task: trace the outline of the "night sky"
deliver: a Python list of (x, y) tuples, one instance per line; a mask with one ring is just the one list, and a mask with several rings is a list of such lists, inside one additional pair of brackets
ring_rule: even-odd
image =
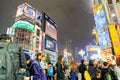
[(70, 40), (68, 39), (73, 40), (74, 46), (77, 47), (84, 49), (86, 45), (90, 43), (94, 43), (93, 38), (94, 40), (94, 36), (92, 34), (92, 30), (94, 25), (94, 20), (92, 10), (89, 3), (91, 1), (89, 0), (1, 0), (0, 5), (0, 33), (5, 33), (7, 28), (8, 27), (12, 26), (12, 25), (14, 22), (14, 18), (17, 10), (17, 6), (25, 2), (26, 2), (39, 11), (43, 11), (49, 15), (56, 23), (58, 27), (58, 39), (61, 44), (65, 44), (65, 39)]

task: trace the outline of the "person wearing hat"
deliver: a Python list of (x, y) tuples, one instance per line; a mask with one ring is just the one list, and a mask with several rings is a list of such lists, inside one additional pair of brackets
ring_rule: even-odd
[(57, 70), (56, 68), (57, 77), (57, 80), (65, 80), (64, 69), (64, 58), (61, 54), (59, 57), (58, 55), (58, 60), (56, 66)]
[(44, 74), (42, 69), (37, 60), (34, 60), (30, 59), (30, 55), (29, 54), (25, 54), (25, 55), (27, 62), (28, 69), (30, 74), (31, 80), (47, 80), (45, 74)]

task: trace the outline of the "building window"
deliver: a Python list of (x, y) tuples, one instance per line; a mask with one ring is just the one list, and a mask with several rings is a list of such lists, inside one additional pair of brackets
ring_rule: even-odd
[(40, 30), (38, 28), (37, 30), (37, 36), (41, 35), (40, 34)]

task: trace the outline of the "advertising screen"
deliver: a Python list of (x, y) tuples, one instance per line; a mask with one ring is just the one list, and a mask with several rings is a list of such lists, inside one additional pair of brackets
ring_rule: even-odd
[(101, 1), (99, 0), (92, 0), (92, 7), (95, 8), (100, 4), (101, 4)]
[(50, 36), (56, 40), (57, 40), (57, 29), (53, 26), (55, 25), (53, 25), (48, 21), (46, 19), (46, 23), (45, 30), (46, 34)]
[(52, 51), (56, 51), (56, 41), (50, 37), (46, 35), (45, 40), (45, 48)]
[(95, 15), (94, 13), (94, 18), (96, 26), (96, 29), (98, 33), (99, 38), (98, 36), (98, 41), (101, 49), (107, 48), (112, 46), (111, 45), (108, 29), (107, 26), (107, 20), (105, 16), (104, 10), (102, 7)]
[(16, 17), (18, 17), (24, 14), (25, 15), (29, 17), (37, 20), (37, 21), (41, 21), (42, 17), (42, 14), (34, 8), (29, 5), (30, 4), (25, 3), (23, 4), (20, 5), (20, 7), (19, 5), (16, 13)]
[(36, 20), (40, 21), (42, 18), (42, 16), (39, 11), (36, 10), (36, 15), (35, 16)]
[(16, 17), (21, 16), (23, 14), (24, 6), (25, 5), (20, 5), (17, 10)]
[(24, 12), (27, 14), (25, 15), (30, 17), (33, 18), (35, 17), (35, 9), (34, 9), (30, 6), (27, 4), (25, 4), (24, 7)]
[(101, 57), (98, 53), (97, 51), (90, 51), (88, 52), (89, 54), (89, 59), (93, 60), (96, 59), (100, 59)]
[(114, 24), (110, 24), (112, 25), (109, 25), (110, 34), (112, 43), (114, 48), (115, 55), (119, 55), (120, 53), (120, 43), (118, 35), (116, 30)]
[(28, 7), (28, 13), (31, 15), (33, 15), (33, 9), (30, 7)]
[(56, 24), (47, 14), (43, 13), (42, 18), (43, 16), (44, 26), (45, 26), (44, 29), (45, 33), (54, 39), (57, 40), (57, 25)]

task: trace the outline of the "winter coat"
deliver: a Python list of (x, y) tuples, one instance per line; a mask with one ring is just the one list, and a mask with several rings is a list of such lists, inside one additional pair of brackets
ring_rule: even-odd
[(13, 75), (13, 70), (12, 63), (9, 52), (7, 51), (8, 43), (4, 41), (0, 41), (0, 80), (14, 80), (15, 78)]
[(108, 72), (109, 74), (109, 69), (107, 68), (102, 68), (101, 71), (101, 80), (107, 80), (105, 76)]
[(88, 71), (91, 77), (91, 80), (97, 80), (97, 68), (93, 66), (89, 66), (88, 69)]
[(85, 68), (86, 70), (86, 65), (84, 64), (80, 64), (79, 69), (79, 71), (82, 75), (82, 80), (85, 80), (84, 76)]
[(58, 63), (57, 62), (56, 67), (57, 79), (58, 80), (65, 80), (64, 69), (63, 70), (62, 64)]
[[(109, 69), (110, 69), (110, 74), (113, 80), (118, 80), (118, 79), (115, 73), (114, 70), (111, 70), (114, 69), (115, 66), (113, 64), (109, 65)], [(112, 68), (112, 69), (111, 69)]]
[[(46, 75), (44, 74), (43, 70), (39, 64), (38, 61), (35, 60), (32, 60), (30, 61), (29, 68), (31, 68), (29, 70), (30, 71), (30, 75), (32, 79), (31, 80), (48, 80), (46, 79)], [(32, 66), (31, 65), (32, 65)], [(31, 66), (31, 67), (30, 67)]]

